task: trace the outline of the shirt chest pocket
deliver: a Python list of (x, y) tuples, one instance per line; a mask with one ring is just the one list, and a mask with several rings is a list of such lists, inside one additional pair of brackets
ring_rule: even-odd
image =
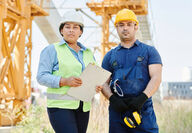
[(147, 62), (147, 58), (143, 56), (138, 56), (136, 64), (136, 79), (142, 80), (144, 78), (144, 74), (143, 76), (145, 69), (149, 69), (146, 67), (148, 67)]

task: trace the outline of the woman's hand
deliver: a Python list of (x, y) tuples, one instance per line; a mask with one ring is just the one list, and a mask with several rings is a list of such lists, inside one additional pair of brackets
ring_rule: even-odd
[(64, 86), (77, 87), (82, 85), (82, 80), (78, 77), (76, 77), (72, 76), (68, 78), (61, 78), (60, 82), (60, 86)]
[(76, 77), (72, 77), (74, 76), (67, 78), (67, 85), (73, 87), (77, 87), (82, 85), (82, 80), (80, 78)]

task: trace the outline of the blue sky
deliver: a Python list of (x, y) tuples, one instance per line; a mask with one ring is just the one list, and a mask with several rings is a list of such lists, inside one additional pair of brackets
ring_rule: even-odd
[[(192, 66), (192, 26), (192, 14), (191, 16), (192, 8), (192, 0), (150, 0), (152, 9), (153, 19), (155, 23), (155, 30), (156, 28), (155, 34), (157, 42), (157, 48), (162, 58), (163, 64), (163, 81), (178, 81), (182, 80), (182, 68), (188, 66)], [(33, 25), (33, 32), (32, 39), (33, 43), (32, 58), (32, 80), (35, 80), (39, 58), (40, 51), (48, 44), (41, 32), (38, 28), (34, 22)], [(94, 43), (99, 46), (101, 35), (101, 28), (86, 28), (84, 33), (80, 40), (84, 42), (88, 46)], [(72, 0), (64, 0), (66, 1), (64, 6), (81, 7), (86, 7), (85, 2), (87, 0), (70, 1)], [(88, 9), (84, 9), (88, 14), (92, 15), (99, 21), (101, 20), (100, 17), (96, 16)], [(95, 39), (90, 40), (86, 40), (87, 36), (86, 32), (92, 33)], [(88, 17), (83, 16), (85, 20), (91, 27), (94, 23), (87, 18)], [(63, 13), (67, 10), (61, 10), (60, 13)], [(60, 0), (55, 0), (59, 5)]]

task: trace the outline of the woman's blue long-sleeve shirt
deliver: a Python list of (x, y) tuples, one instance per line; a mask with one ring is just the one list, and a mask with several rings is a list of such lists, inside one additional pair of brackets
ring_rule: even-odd
[[(56, 76), (52, 74), (55, 71), (59, 70), (59, 67), (57, 55), (54, 45), (52, 44), (43, 49), (43, 50), (40, 55), (39, 67), (38, 68), (37, 77), (36, 77), (39, 84), (43, 85), (47, 87), (55, 88), (59, 88), (60, 87), (59, 84), (61, 77), (62, 76)], [(77, 45), (81, 48), (78, 53), (70, 47), (68, 45), (65, 41), (64, 39), (59, 42), (59, 45), (67, 45), (67, 46), (70, 50), (74, 56), (82, 65), (82, 72), (85, 68), (85, 65), (83, 61), (83, 51), (87, 49), (87, 48), (80, 43), (78, 41)]]

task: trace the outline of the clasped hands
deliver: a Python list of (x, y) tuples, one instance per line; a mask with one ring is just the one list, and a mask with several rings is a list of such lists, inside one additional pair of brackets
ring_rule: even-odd
[(109, 103), (112, 108), (117, 112), (125, 112), (129, 110), (130, 111), (134, 111), (132, 112), (136, 111), (140, 112), (141, 109), (143, 105), (146, 101), (148, 98), (148, 96), (146, 94), (142, 93), (139, 95), (135, 97), (126, 97), (128, 98), (119, 97), (115, 95), (112, 93), (110, 88), (108, 84), (109, 83), (105, 83), (103, 86), (102, 93), (109, 99)]
[(111, 107), (117, 112), (124, 112), (128, 111), (128, 110), (133, 112), (137, 111), (140, 112), (144, 103), (145, 103), (148, 98), (146, 94), (142, 93), (141, 94), (135, 97), (122, 98), (118, 97), (113, 94), (109, 99)]

